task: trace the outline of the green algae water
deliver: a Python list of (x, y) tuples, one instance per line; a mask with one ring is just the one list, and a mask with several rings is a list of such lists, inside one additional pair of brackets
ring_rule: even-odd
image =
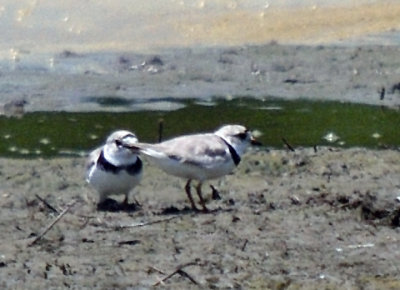
[[(324, 145), (345, 147), (400, 148), (400, 110), (365, 105), (335, 102), (285, 101), (270, 99), (264, 101), (247, 98), (228, 100), (217, 98), (206, 102), (193, 100), (176, 101), (179, 105), (175, 111), (157, 110), (157, 106), (150, 110), (119, 113), (103, 112), (74, 113), (60, 112), (37, 112), (25, 114), (22, 118), (14, 118), (0, 117), (0, 157), (25, 158), (71, 156), (81, 156), (102, 143), (111, 132), (118, 129), (127, 129), (135, 132), (141, 142), (157, 142), (159, 137), (159, 122), (163, 119), (163, 132), (162, 136), (164, 140), (178, 135), (200, 132), (212, 131), (222, 125), (232, 123), (243, 124), (262, 133), (258, 138), (266, 147), (281, 148), (285, 146), (283, 138), (292, 146), (317, 146)], [(103, 106), (124, 106), (124, 104), (105, 102)]]

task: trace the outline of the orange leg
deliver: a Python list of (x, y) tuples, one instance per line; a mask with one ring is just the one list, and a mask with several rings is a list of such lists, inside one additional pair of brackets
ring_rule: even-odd
[(202, 183), (203, 182), (199, 182), (196, 188), (197, 194), (200, 200), (200, 202), (203, 208), (203, 212), (209, 212), (208, 208), (206, 207), (204, 197), (203, 199), (201, 189)]
[(198, 211), (200, 210), (196, 207), (196, 206), (192, 196), (191, 193), (190, 185), (191, 181), (191, 179), (189, 179), (186, 184), (185, 186), (185, 190), (191, 204), (193, 210)]

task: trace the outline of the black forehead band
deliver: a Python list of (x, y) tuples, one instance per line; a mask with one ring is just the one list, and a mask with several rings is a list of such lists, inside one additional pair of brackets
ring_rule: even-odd
[(131, 137), (136, 138), (135, 135), (134, 135), (130, 133), (121, 138), (122, 139), (128, 138)]

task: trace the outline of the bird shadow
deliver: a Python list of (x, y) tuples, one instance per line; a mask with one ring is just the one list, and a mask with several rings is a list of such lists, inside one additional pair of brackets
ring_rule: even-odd
[(102, 202), (97, 205), (97, 209), (98, 211), (111, 212), (129, 212), (127, 213), (135, 212), (141, 209), (141, 206), (137, 203), (120, 203), (115, 200), (108, 198)]
[(186, 206), (185, 207), (180, 209), (174, 206), (171, 206), (164, 208), (159, 212), (156, 212), (153, 214), (158, 215), (181, 215), (202, 214), (214, 214), (224, 212), (229, 212), (234, 210), (231, 208), (223, 208), (219, 207), (214, 209), (210, 209), (206, 211), (202, 210), (196, 210), (190, 207)]

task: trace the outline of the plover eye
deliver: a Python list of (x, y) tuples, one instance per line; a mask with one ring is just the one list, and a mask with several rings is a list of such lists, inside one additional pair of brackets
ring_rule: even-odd
[(247, 138), (248, 134), (246, 133), (240, 133), (235, 135), (242, 140), (245, 140)]
[(122, 146), (122, 142), (118, 139), (114, 141), (116, 142), (115, 143), (117, 147), (121, 147)]

